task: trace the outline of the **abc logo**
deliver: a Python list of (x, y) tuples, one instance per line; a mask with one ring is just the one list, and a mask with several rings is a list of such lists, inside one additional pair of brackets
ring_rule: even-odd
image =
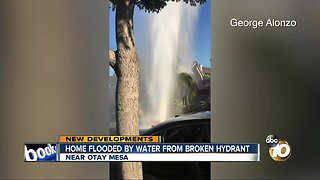
[(279, 139), (275, 136), (273, 135), (269, 135), (266, 139), (266, 143), (269, 147), (269, 154), (272, 159), (276, 161), (285, 161), (290, 157), (291, 153), (291, 148), (288, 142), (283, 139)]
[(270, 147), (275, 147), (278, 143), (278, 138), (274, 135), (270, 135), (268, 136), (267, 136), (266, 140), (266, 144)]

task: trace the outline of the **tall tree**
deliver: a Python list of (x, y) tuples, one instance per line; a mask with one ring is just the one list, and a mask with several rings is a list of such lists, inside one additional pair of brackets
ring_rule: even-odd
[[(139, 112), (139, 62), (137, 52), (135, 47), (133, 23), (134, 7), (137, 6), (140, 10), (144, 10), (147, 12), (154, 12), (158, 13), (166, 6), (169, 1), (181, 1), (179, 0), (110, 0), (112, 9), (116, 11), (116, 22), (115, 20), (117, 51), (109, 50), (110, 65), (114, 70), (117, 76), (116, 101), (116, 113), (117, 133), (120, 135), (139, 135), (139, 129), (138, 114)], [(120, 179), (143, 179), (142, 170), (142, 164), (139, 162), (126, 162), (120, 164)], [(188, 3), (194, 7), (198, 4), (202, 4), (207, 0), (183, 0), (183, 2)]]

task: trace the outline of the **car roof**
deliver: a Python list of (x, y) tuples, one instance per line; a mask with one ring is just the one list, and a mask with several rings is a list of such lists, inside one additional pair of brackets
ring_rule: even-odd
[(170, 125), (171, 124), (176, 124), (186, 122), (191, 122), (195, 120), (210, 120), (211, 118), (211, 112), (209, 111), (204, 111), (206, 112), (202, 112), (190, 114), (186, 114), (173, 118), (167, 120), (162, 122), (157, 125), (154, 126), (149, 129), (145, 129), (141, 130), (142, 134), (143, 134), (156, 131)]
[(188, 120), (199, 119), (211, 119), (211, 112), (209, 111), (205, 111), (203, 112), (194, 113), (190, 114), (186, 114), (179, 116), (178, 116), (174, 118), (169, 119), (169, 120), (163, 122), (174, 121)]

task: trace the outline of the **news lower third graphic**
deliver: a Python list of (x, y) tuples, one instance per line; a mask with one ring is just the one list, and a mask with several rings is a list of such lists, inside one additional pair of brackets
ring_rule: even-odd
[(285, 161), (290, 157), (291, 153), (291, 148), (288, 142), (284, 139), (280, 139), (274, 135), (268, 135), (266, 139), (266, 143), (269, 147), (269, 154), (271, 158), (275, 161)]
[(238, 161), (260, 161), (260, 145), (255, 143), (170, 143), (161, 143), (161, 136), (58, 136), (58, 143), (25, 144), (24, 149), (24, 160), (27, 161), (46, 162), (50, 161), (69, 162), (97, 162), (126, 161), (130, 162), (151, 161), (206, 161), (210, 162), (217, 161), (229, 161), (233, 162)]
[(170, 143), (154, 144), (147, 143), (143, 144), (124, 144), (60, 144), (60, 161), (136, 161), (206, 161), (256, 161), (260, 158), (258, 154), (259, 146), (256, 144), (174, 144)]

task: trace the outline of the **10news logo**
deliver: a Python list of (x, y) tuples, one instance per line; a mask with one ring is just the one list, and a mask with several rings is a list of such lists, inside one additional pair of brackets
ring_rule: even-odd
[(282, 139), (278, 139), (275, 135), (268, 135), (266, 139), (266, 143), (269, 147), (269, 154), (272, 159), (276, 161), (285, 161), (290, 157), (291, 153), (291, 148), (289, 144), (286, 140)]

